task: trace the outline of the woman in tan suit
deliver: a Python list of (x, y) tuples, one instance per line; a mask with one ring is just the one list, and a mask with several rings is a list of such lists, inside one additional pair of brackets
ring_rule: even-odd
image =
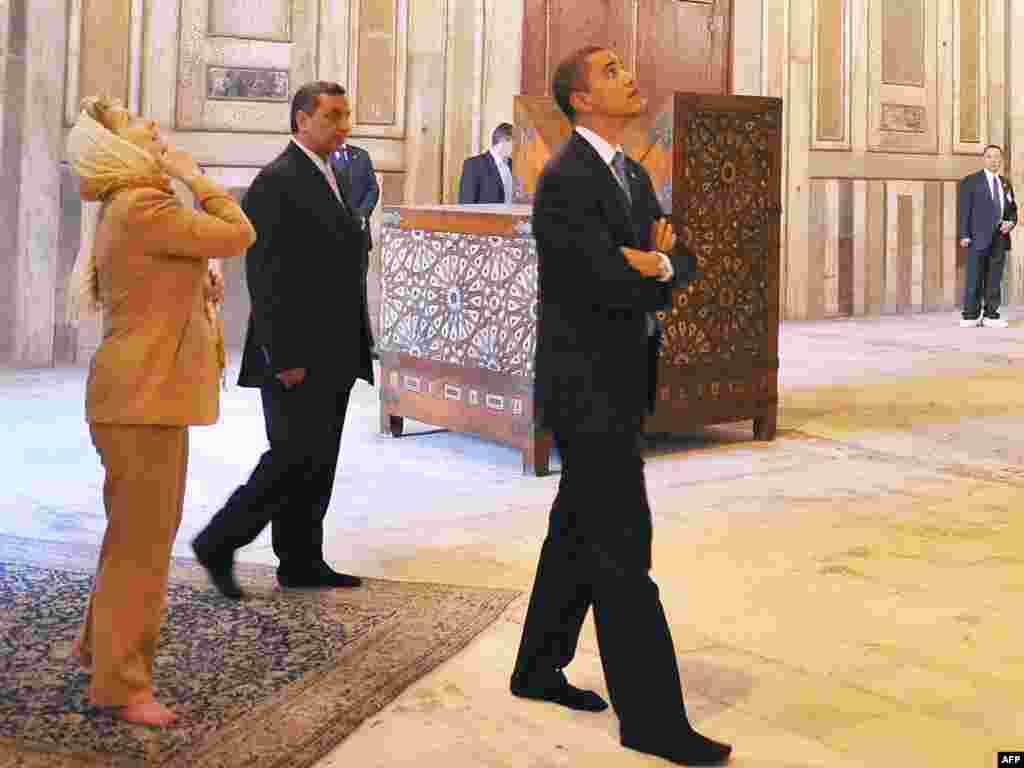
[[(188, 426), (212, 424), (218, 419), (220, 383), (224, 364), (222, 331), (216, 308), (224, 293), (209, 260), (239, 256), (255, 241), (255, 229), (227, 191), (201, 175), (192, 157), (163, 143), (156, 122), (131, 115), (114, 100), (84, 99), (82, 112), (68, 139), (68, 158), (80, 178), (82, 199), (101, 203), (94, 227), (88, 225), (69, 291), (69, 318), (74, 320), (82, 306), (103, 312), (103, 339), (93, 359), (87, 383), (86, 414), (91, 436), (106, 472), (103, 495), (108, 522), (88, 610), (73, 653), (91, 673), (90, 703), (113, 708), (115, 716), (128, 721), (161, 726), (173, 722), (177, 716), (155, 699), (152, 684), (153, 661), (165, 605), (170, 555), (182, 514), (188, 449)], [(184, 182), (201, 205), (202, 211), (183, 204), (171, 190), (170, 177)]]

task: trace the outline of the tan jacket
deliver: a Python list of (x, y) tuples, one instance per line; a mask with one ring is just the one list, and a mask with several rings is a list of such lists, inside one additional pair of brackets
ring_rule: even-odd
[(239, 256), (256, 240), (255, 230), (236, 202), (218, 185), (200, 176), (193, 189), (205, 212), (190, 209), (170, 193), (151, 187), (129, 189), (116, 194), (105, 206), (94, 240), (100, 291), (104, 304), (104, 337), (92, 361), (86, 392), (86, 420), (90, 423), (179, 426), (215, 423), (218, 417), (220, 369), (216, 346), (216, 331), (206, 312), (205, 290), (209, 259)]

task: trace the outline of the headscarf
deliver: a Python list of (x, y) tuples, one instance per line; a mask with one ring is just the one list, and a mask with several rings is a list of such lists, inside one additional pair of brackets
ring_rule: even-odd
[(91, 312), (98, 311), (102, 305), (93, 243), (97, 225), (102, 216), (103, 208), (115, 193), (129, 188), (152, 187), (172, 193), (169, 179), (163, 172), (155, 158), (144, 150), (103, 126), (83, 109), (67, 140), (67, 153), (70, 164), (80, 179), (81, 197), (86, 203), (99, 201), (100, 205), (83, 205), (82, 239), (69, 284), (66, 309), (68, 323), (77, 323), (81, 309)]
[[(88, 312), (98, 312), (102, 306), (94, 243), (96, 230), (106, 204), (115, 194), (125, 189), (145, 187), (158, 189), (174, 195), (168, 177), (152, 155), (104, 126), (83, 109), (67, 140), (67, 153), (69, 161), (80, 180), (81, 198), (88, 204), (83, 206), (83, 222), (81, 244), (70, 278), (66, 306), (67, 322), (76, 324), (83, 308)], [(205, 307), (207, 316), (214, 329), (217, 359), (221, 370), (222, 384), (227, 361), (222, 322), (216, 303), (208, 299)], [(129, 113), (116, 102), (86, 100), (83, 104), (90, 103), (126, 121)]]

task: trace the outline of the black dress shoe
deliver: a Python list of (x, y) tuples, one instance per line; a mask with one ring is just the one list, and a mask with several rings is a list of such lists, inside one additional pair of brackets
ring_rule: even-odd
[(511, 693), (515, 696), (528, 699), (546, 701), (562, 705), (574, 710), (594, 712), (602, 711), (608, 708), (607, 702), (599, 695), (593, 691), (577, 688), (568, 683), (563, 674), (560, 679), (544, 686), (534, 686), (522, 685), (513, 680), (510, 686)]
[(730, 745), (718, 742), (701, 735), (690, 727), (683, 736), (661, 736), (654, 738), (632, 737), (623, 732), (621, 740), (622, 745), (631, 749), (660, 757), (677, 764), (687, 766), (716, 766), (725, 764), (728, 760), (732, 749)]
[(351, 588), (360, 586), (363, 582), (359, 577), (334, 571), (334, 570), (325, 565), (313, 570), (295, 574), (288, 573), (284, 574), (278, 572), (278, 582), (282, 587), (292, 589), (314, 589)]
[(226, 556), (216, 554), (204, 549), (197, 539), (192, 541), (192, 548), (198, 562), (207, 570), (209, 578), (218, 591), (225, 597), (234, 600), (244, 600), (245, 594), (238, 584), (233, 574), (233, 552), (229, 552)]

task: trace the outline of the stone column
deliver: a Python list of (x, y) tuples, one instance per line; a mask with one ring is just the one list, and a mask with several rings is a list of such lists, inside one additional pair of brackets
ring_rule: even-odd
[(0, 236), (0, 303), (0, 362), (22, 366), (47, 366), (53, 363), (56, 273), (60, 225), (60, 165), (63, 139), (62, 116), (67, 38), (67, 9), (65, 3), (30, 3), (26, 0), (8, 0), (0, 9), (5, 21), (7, 42), (4, 49), (3, 128), (0, 155), (0, 221), (4, 222)]

